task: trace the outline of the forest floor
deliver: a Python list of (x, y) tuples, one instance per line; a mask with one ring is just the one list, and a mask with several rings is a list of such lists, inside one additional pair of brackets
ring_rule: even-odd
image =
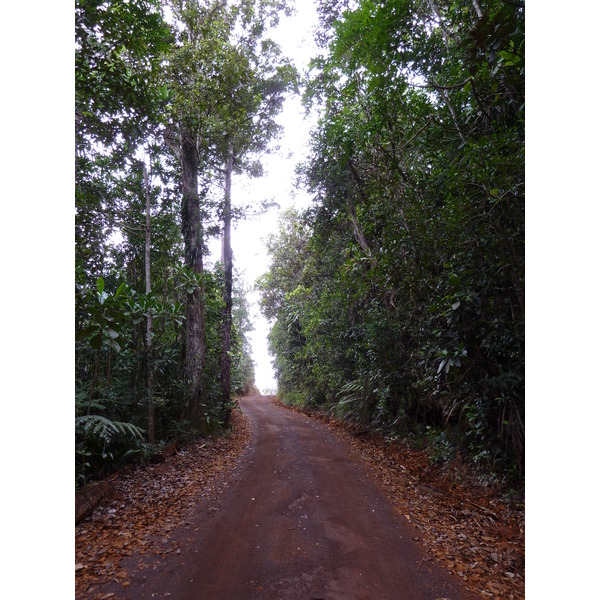
[[(232, 432), (225, 438), (215, 437), (191, 445), (162, 464), (148, 466), (122, 476), (113, 484), (111, 495), (98, 506), (91, 516), (76, 526), (75, 586), (77, 599), (132, 598), (156, 597), (148, 593), (150, 582), (164, 593), (155, 596), (184, 598), (185, 592), (170, 594), (184, 583), (176, 579), (189, 575), (189, 565), (198, 561), (197, 541), (191, 544), (189, 534), (193, 530), (209, 538), (209, 526), (218, 529), (220, 540), (227, 525), (227, 510), (234, 508), (229, 491), (234, 488), (239, 491), (240, 482), (251, 468), (259, 468), (256, 451), (256, 416), (234, 410)], [(511, 508), (496, 492), (479, 484), (475, 476), (461, 463), (433, 469), (426, 454), (380, 440), (357, 436), (345, 427), (326, 417), (313, 415), (311, 432), (295, 421), (291, 426), (282, 415), (264, 427), (268, 435), (289, 446), (289, 433), (304, 428), (299, 440), (315, 430), (317, 420), (348, 452), (354, 462), (366, 466), (367, 476), (389, 500), (400, 520), (410, 526), (412, 542), (420, 553), (412, 576), (423, 575), (437, 565), (451, 573), (464, 589), (481, 598), (524, 599), (524, 509)], [(244, 597), (282, 598), (286, 596), (263, 583), (254, 586)], [(290, 518), (312, 499), (309, 491), (287, 506)], [(287, 537), (310, 535), (290, 521), (290, 527), (280, 527)], [(277, 414), (300, 412), (293, 409), (282, 411), (279, 402), (271, 400)], [(195, 597), (228, 598), (225, 590), (209, 595)], [(253, 410), (264, 402), (249, 404), (245, 399), (243, 405)], [(259, 485), (254, 476), (243, 485)], [(306, 573), (298, 574), (298, 582), (306, 581)], [(303, 565), (295, 555), (294, 564)], [(278, 547), (288, 543), (278, 540)]]
[(112, 487), (110, 495), (102, 501), (89, 517), (75, 526), (75, 590), (77, 599), (117, 598), (114, 592), (98, 593), (98, 587), (110, 582), (119, 582), (124, 588), (128, 587), (130, 574), (121, 564), (122, 560), (138, 553), (148, 557), (163, 556), (177, 550), (169, 540), (169, 533), (187, 520), (188, 513), (199, 503), (214, 504), (216, 496), (224, 490), (218, 484), (241, 460), (241, 456), (250, 443), (251, 437), (249, 425), (238, 409), (232, 412), (232, 425), (230, 433), (226, 437), (214, 436), (188, 445), (178, 454), (168, 458), (164, 463), (137, 468), (134, 472), (121, 475)]
[(411, 449), (401, 442), (391, 442), (379, 437), (365, 437), (357, 434), (353, 428), (323, 413), (303, 411), (293, 406), (286, 409), (307, 414), (324, 423), (338, 436), (346, 441), (370, 468), (397, 513), (413, 524), (420, 533), (420, 541), (425, 552), (463, 580), (465, 587), (482, 598), (494, 600), (516, 600), (525, 598), (525, 502), (507, 502), (500, 489), (491, 485), (471, 468), (458, 459), (444, 465), (433, 465), (427, 451)]

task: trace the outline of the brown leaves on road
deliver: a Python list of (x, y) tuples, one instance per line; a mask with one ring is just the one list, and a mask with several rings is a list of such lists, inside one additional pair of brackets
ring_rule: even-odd
[(513, 600), (524, 598), (524, 511), (509, 508), (504, 502), (464, 474), (457, 477), (455, 471), (434, 469), (429, 465), (425, 453), (375, 442), (353, 438), (353, 445), (372, 468), (378, 481), (382, 484), (398, 513), (410, 515), (413, 524), (422, 534), (423, 549), (461, 578), (467, 588), (486, 599)]
[(135, 553), (147, 556), (156, 556), (180, 551), (170, 540), (171, 531), (185, 522), (188, 514), (200, 502), (208, 502), (215, 492), (215, 484), (218, 477), (228, 472), (237, 464), (250, 439), (250, 429), (240, 412), (236, 410), (232, 414), (232, 434), (228, 437), (212, 437), (188, 446), (179, 454), (169, 457), (166, 462), (141, 468), (128, 475), (124, 474), (113, 484), (111, 492), (87, 519), (78, 524), (75, 529), (75, 567), (76, 599), (82, 600), (115, 596), (98, 596), (94, 594), (94, 585), (114, 580), (128, 587), (128, 572), (120, 566), (120, 560)]
[(346, 441), (367, 465), (399, 515), (413, 524), (420, 533), (419, 541), (425, 553), (462, 579), (466, 588), (486, 600), (519, 600), (525, 598), (525, 559), (524, 506), (517, 509), (506, 504), (497, 491), (485, 487), (479, 483), (477, 478), (459, 459), (444, 468), (432, 467), (426, 452), (408, 449), (400, 444), (353, 434), (345, 425), (323, 415), (309, 414), (327, 425), (331, 431)]
[[(416, 527), (427, 561), (434, 559), (461, 578), (466, 588), (486, 600), (518, 600), (524, 598), (524, 508), (510, 508), (496, 492), (480, 485), (464, 464), (456, 464), (447, 469), (432, 468), (425, 452), (408, 449), (399, 444), (353, 435), (342, 425), (330, 419), (314, 415), (330, 427), (331, 431), (349, 443), (357, 457), (365, 462), (398, 513)], [(156, 556), (180, 551), (170, 537), (171, 530), (185, 523), (192, 509), (203, 501), (210, 512), (218, 478), (236, 467), (250, 439), (250, 429), (240, 412), (233, 411), (233, 434), (228, 438), (211, 438), (187, 447), (182, 454), (169, 457), (165, 463), (150, 466), (120, 477), (113, 486), (110, 496), (104, 499), (91, 516), (76, 527), (76, 598), (82, 600), (114, 597), (113, 593), (102, 595), (94, 594), (96, 584), (117, 581), (127, 587), (129, 574), (120, 565), (120, 560), (135, 553), (144, 556)]]

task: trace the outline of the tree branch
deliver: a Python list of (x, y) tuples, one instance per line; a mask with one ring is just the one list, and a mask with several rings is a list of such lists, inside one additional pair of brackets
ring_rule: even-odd
[(471, 77), (467, 78), (467, 79), (460, 83), (448, 86), (444, 86), (434, 83), (428, 83), (424, 85), (418, 84), (409, 84), (415, 87), (424, 88), (426, 89), (447, 90), (459, 89), (465, 86), (468, 82), (474, 83)]
[(421, 132), (425, 130), (434, 119), (435, 118), (431, 115), (430, 115), (427, 120), (425, 124), (400, 148), (400, 151), (404, 150)]

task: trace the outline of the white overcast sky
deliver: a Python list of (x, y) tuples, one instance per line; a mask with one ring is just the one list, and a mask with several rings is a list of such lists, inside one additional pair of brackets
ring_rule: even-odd
[[(296, 189), (294, 169), (307, 153), (310, 123), (304, 119), (304, 112), (299, 96), (294, 96), (287, 100), (278, 121), (284, 128), (283, 136), (278, 140), (279, 150), (262, 158), (266, 174), (257, 180), (234, 175), (232, 186), (232, 204), (242, 205), (252, 201), (273, 200), (279, 205), (279, 209), (273, 208), (260, 217), (243, 221), (237, 224), (232, 234), (232, 244), (235, 268), (243, 274), (248, 285), (253, 286), (257, 277), (267, 271), (269, 263), (264, 241), (268, 235), (276, 232), (280, 211), (290, 206), (303, 207), (308, 205), (310, 199), (303, 191)], [(296, 14), (291, 17), (282, 19), (278, 28), (271, 33), (271, 37), (280, 45), (284, 54), (293, 61), (301, 74), (317, 51), (313, 39), (313, 30), (318, 21), (315, 7), (311, 0), (297, 0), (296, 5)], [(252, 320), (255, 328), (251, 335), (257, 387), (263, 393), (270, 390), (277, 391), (271, 359), (267, 349), (268, 323), (260, 313), (258, 306), (258, 293), (252, 292), (247, 295), (251, 306)], [(213, 256), (221, 252), (218, 242), (214, 246)]]

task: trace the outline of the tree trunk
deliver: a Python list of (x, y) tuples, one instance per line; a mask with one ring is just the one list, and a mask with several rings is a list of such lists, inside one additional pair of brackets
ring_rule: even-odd
[(100, 481), (88, 485), (82, 489), (75, 492), (75, 523), (77, 523), (89, 515), (105, 496), (107, 496), (110, 492), (110, 484), (106, 481)]
[(462, 142), (466, 145), (467, 141), (465, 137), (459, 124), (459, 122), (449, 96), (446, 90), (441, 88), (438, 88), (445, 101), (446, 104), (450, 112), (455, 125), (457, 131)]
[[(153, 327), (152, 314), (149, 309), (147, 313), (146, 329), (147, 385), (148, 409), (148, 440), (150, 444), (155, 444), (155, 411), (153, 395), (154, 391), (154, 377), (152, 347), (152, 335)], [(150, 186), (148, 170), (144, 162), (143, 168), (146, 202), (145, 254), (145, 292), (147, 296), (151, 293), (151, 230), (150, 197)]]
[(183, 131), (181, 159), (183, 175), (182, 227), (185, 249), (186, 265), (200, 280), (191, 293), (187, 293), (186, 300), (186, 361), (185, 365), (188, 415), (192, 422), (202, 433), (206, 433), (206, 401), (203, 380), (206, 356), (205, 341), (204, 290), (202, 277), (203, 273), (203, 234), (198, 192), (198, 159), (194, 136), (190, 131)]
[(221, 371), (222, 404), (224, 419), (224, 425), (228, 426), (231, 414), (231, 338), (232, 316), (232, 276), (233, 261), (231, 245), (231, 183), (234, 160), (233, 145), (230, 141), (225, 169), (225, 192), (223, 218), (222, 258), (224, 273), (224, 308), (223, 323)]

